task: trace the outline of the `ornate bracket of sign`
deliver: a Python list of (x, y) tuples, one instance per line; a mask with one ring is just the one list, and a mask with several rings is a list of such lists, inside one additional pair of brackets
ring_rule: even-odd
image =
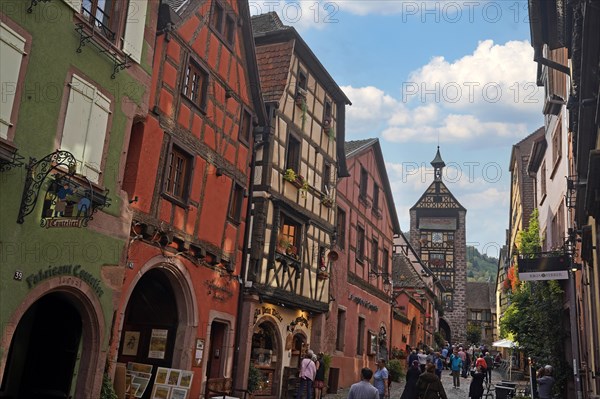
[(261, 315), (270, 315), (274, 317), (280, 322), (283, 320), (283, 316), (281, 314), (277, 309), (271, 307), (267, 307), (263, 306), (263, 307), (256, 308), (254, 312), (254, 323), (255, 325), (257, 321)]
[(38, 162), (36, 158), (31, 158), (27, 167), (27, 174), (22, 196), (17, 223), (24, 224), (24, 218), (34, 210), (39, 197), (40, 191), (45, 190), (41, 221), (40, 225), (47, 228), (56, 227), (85, 227), (93, 218), (93, 214), (98, 210), (111, 205), (107, 190), (100, 191), (90, 183), (86, 184), (74, 178), (77, 162), (71, 152), (59, 150), (46, 156)]

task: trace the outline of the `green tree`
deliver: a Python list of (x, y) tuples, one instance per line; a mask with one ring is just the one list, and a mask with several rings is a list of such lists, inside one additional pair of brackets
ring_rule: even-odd
[[(520, 349), (526, 351), (528, 356), (535, 360), (539, 365), (549, 364), (553, 365), (556, 382), (554, 389), (557, 394), (565, 391), (566, 381), (569, 375), (569, 366), (565, 360), (564, 345), (566, 334), (560, 321), (563, 315), (563, 291), (557, 281), (536, 281), (534, 282), (520, 282), (514, 291), (510, 295), (510, 304), (500, 321), (500, 331), (501, 337), (509, 336), (518, 343)], [(528, 229), (521, 232), (518, 245), (520, 256), (533, 257), (538, 256), (541, 249), (539, 231), (538, 213), (536, 209), (531, 216)]]
[(467, 341), (471, 344), (479, 344), (481, 341), (481, 329), (479, 326), (471, 324), (467, 326)]

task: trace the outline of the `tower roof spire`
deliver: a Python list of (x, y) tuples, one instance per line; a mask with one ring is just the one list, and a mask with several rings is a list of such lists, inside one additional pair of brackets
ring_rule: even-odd
[(442, 179), (442, 170), (445, 165), (445, 163), (442, 158), (440, 153), (439, 146), (438, 144), (436, 155), (434, 159), (431, 163), (431, 164), (434, 168), (434, 181), (441, 181)]

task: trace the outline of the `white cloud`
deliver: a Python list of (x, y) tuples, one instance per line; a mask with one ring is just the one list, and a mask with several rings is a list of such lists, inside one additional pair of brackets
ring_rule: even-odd
[(455, 111), (476, 109), (488, 116), (504, 111), (526, 113), (534, 111), (539, 113), (543, 98), (543, 90), (535, 85), (535, 75), (536, 65), (533, 61), (533, 49), (528, 41), (510, 41), (504, 44), (496, 44), (491, 40), (480, 41), (474, 52), (451, 63), (443, 57), (435, 57), (426, 65), (411, 73), (407, 81), (403, 83), (403, 101), (420, 103), (433, 101)]
[(420, 142), (424, 143), (451, 142), (477, 148), (511, 144), (530, 133), (530, 127), (539, 123), (543, 92), (527, 77), (534, 77), (534, 73), (529, 74), (522, 72), (527, 68), (535, 68), (531, 46), (525, 41), (511, 41), (504, 44), (495, 44), (490, 39), (479, 43), (472, 53), (450, 63), (442, 57), (435, 57), (427, 64), (411, 73), (408, 80), (403, 86), (400, 99), (374, 86), (360, 87), (344, 86), (343, 90), (353, 102), (347, 113), (347, 137), (378, 133), (386, 140), (393, 142)]
[(350, 98), (353, 104), (347, 110), (347, 119), (348, 133), (352, 135), (357, 135), (363, 133), (368, 133), (372, 134), (381, 130), (388, 126), (390, 120), (397, 121), (397, 123), (407, 123), (409, 120), (408, 109), (396, 99), (382, 90), (372, 86), (357, 88), (350, 86), (343, 86), (342, 89), (346, 95)]

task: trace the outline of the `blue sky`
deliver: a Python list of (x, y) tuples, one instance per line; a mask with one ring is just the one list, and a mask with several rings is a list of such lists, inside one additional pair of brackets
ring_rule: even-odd
[(406, 232), (409, 226), (408, 210), (432, 181), (430, 162), (434, 157), (438, 140), (442, 156), (446, 163), (446, 184), (467, 210), (467, 242), (490, 256), (497, 256), (498, 247), (504, 243), (508, 220), (510, 181), (508, 166), (512, 146), (542, 125), (543, 88), (536, 87), (536, 68), (530, 43), (526, 0), (474, 1), (401, 1), (397, 0), (377, 1), (355, 0), (333, 1), (268, 1), (249, 1), (252, 14), (276, 10), (286, 25), (294, 26), (353, 103), (347, 110), (347, 140), (378, 137), (381, 142), (401, 227)]

